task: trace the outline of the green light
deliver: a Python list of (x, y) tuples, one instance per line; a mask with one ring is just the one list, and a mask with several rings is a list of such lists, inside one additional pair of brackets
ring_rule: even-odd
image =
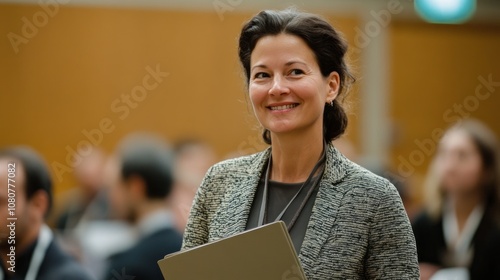
[(475, 11), (476, 5), (476, 0), (415, 0), (414, 5), (417, 12), (423, 19), (429, 22), (436, 23), (440, 23), (455, 24), (462, 23), (466, 21), (471, 18)]

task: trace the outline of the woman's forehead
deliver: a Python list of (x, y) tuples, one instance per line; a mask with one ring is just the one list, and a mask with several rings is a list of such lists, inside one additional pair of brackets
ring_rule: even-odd
[(287, 34), (281, 34), (277, 35), (271, 35), (265, 36), (258, 40), (255, 47), (252, 52), (251, 57), (251, 66), (254, 67), (255, 65), (270, 66), (270, 64), (276, 64), (281, 65), (290, 64), (293, 62), (301, 62), (306, 64), (315, 63), (315, 57), (313, 52), (305, 42), (298, 36)]
[(442, 147), (453, 148), (463, 148), (474, 147), (474, 143), (473, 143), (472, 139), (468, 133), (462, 129), (452, 129), (445, 134), (441, 140), (440, 143)]

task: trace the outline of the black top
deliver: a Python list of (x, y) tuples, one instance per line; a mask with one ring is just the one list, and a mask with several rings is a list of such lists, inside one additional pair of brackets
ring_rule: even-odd
[[(299, 190), (303, 183), (284, 183), (273, 181), (268, 181), (268, 196), (267, 223), (273, 222)], [(295, 224), (289, 232), (297, 254), (299, 254), (300, 250), (306, 231), (307, 227), (318, 191), (316, 187), (297, 219)], [(254, 198), (247, 223), (246, 229), (251, 229), (257, 227), (263, 197), (265, 177), (263, 176), (260, 181)], [(281, 220), (288, 225), (305, 198), (310, 188), (313, 187), (316, 177), (309, 183), (296, 198), (284, 214)]]
[[(36, 277), (37, 280), (65, 280), (69, 279), (76, 280), (88, 280), (93, 279), (83, 268), (80, 264), (62, 250), (58, 243), (53, 239), (46, 252)], [(5, 265), (2, 261), (1, 267), (4, 274), (5, 280), (21, 280), (25, 279), (37, 241), (36, 241), (25, 250), (25, 251), (18, 255), (16, 262), (15, 274), (11, 275), (6, 273)]]
[[(498, 223), (494, 221), (491, 211), (486, 211), (473, 237), (472, 244), (474, 250), (472, 262), (469, 269), (471, 280), (478, 279), (500, 279), (500, 227)], [(443, 218), (434, 219), (424, 212), (417, 217), (413, 224), (413, 229), (417, 245), (418, 257), (419, 262), (433, 264), (441, 267), (446, 268), (445, 260), (448, 253), (443, 231)]]
[(139, 242), (129, 249), (125, 251), (112, 256), (110, 259), (110, 265), (104, 280), (117, 279), (152, 280), (164, 280), (160, 269), (157, 263), (160, 260), (166, 255), (180, 250), (182, 241), (182, 236), (174, 228), (164, 228), (148, 235), (142, 238)]

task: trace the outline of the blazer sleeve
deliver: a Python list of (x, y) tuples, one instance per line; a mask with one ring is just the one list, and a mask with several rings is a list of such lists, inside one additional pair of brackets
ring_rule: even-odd
[(183, 242), (181, 250), (183, 250), (195, 247), (204, 244), (208, 242), (208, 210), (206, 206), (207, 204), (207, 193), (211, 184), (211, 174), (214, 167), (210, 168), (202, 182), (201, 186), (199, 187), (194, 199), (190, 212), (187, 224), (185, 230), (183, 238)]
[(368, 244), (368, 249), (365, 268), (366, 279), (419, 279), (419, 270), (416, 245), (411, 225), (407, 216), (400, 197), (396, 189), (392, 184), (388, 183), (381, 195), (378, 205), (373, 205), (376, 209), (371, 223)]

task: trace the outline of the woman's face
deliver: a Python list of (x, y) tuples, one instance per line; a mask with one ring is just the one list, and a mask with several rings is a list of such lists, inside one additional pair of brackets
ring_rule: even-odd
[(251, 55), (249, 87), (249, 94), (255, 114), (261, 125), (275, 135), (284, 134), (291, 134), (317, 131), (322, 134), (323, 126), (323, 113), (325, 104), (335, 99), (339, 88), (339, 73), (333, 72), (326, 78), (322, 76), (314, 53), (300, 37), (287, 34), (265, 36), (259, 39)]
[(448, 193), (469, 194), (478, 190), (483, 174), (483, 166), (481, 156), (475, 144), (469, 135), (465, 131), (456, 129), (445, 134), (440, 144), (436, 161), (438, 173), (440, 177), (442, 188)]

